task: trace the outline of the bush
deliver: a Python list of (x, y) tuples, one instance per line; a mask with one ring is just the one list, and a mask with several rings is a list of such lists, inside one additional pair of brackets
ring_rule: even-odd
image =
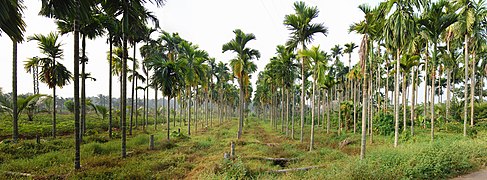
[(249, 172), (240, 158), (235, 158), (237, 159), (233, 160), (224, 159), (222, 164), (221, 167), (222, 172), (225, 176), (225, 179), (244, 179), (250, 175)]
[(389, 113), (384, 113), (383, 112), (376, 114), (374, 117), (375, 126), (374, 127), (374, 131), (378, 132), (381, 135), (389, 135), (393, 134), (395, 130), (394, 127), (394, 119), (393, 115)]

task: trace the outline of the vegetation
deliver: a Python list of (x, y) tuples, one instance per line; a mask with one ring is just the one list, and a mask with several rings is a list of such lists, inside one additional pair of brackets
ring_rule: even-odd
[[(27, 41), (36, 41), (43, 56), (30, 57), (24, 64), (25, 70), (33, 75), (34, 93), (17, 95), (17, 43), (22, 43), (25, 24), (22, 19), (23, 3), (17, 0), (7, 0), (0, 3), (0, 33), (8, 35), (13, 43), (12, 93), (0, 92), (0, 176), (10, 178), (25, 176), (37, 179), (147, 179), (277, 179), (443, 179), (453, 177), (483, 168), (487, 159), (487, 107), (484, 82), (487, 74), (487, 6), (485, 0), (442, 0), (436, 1), (386, 0), (373, 7), (366, 4), (358, 6), (364, 16), (362, 20), (350, 25), (349, 33), (361, 34), (361, 42), (336, 45), (328, 52), (319, 45), (308, 46), (317, 38), (328, 35), (328, 29), (323, 22), (315, 22), (320, 10), (303, 2), (294, 2), (294, 12), (285, 16), (282, 23), (291, 34), (285, 44), (276, 46), (276, 53), (257, 75), (255, 89), (251, 82), (252, 75), (258, 70), (254, 61), (261, 58), (260, 51), (248, 45), (258, 38), (253, 34), (235, 28), (233, 38), (222, 45), (222, 53), (229, 51), (235, 55), (228, 64), (211, 57), (207, 51), (175, 32), (166, 32), (159, 27), (159, 19), (145, 7), (147, 2), (163, 7), (164, 0), (57, 1), (43, 0), (39, 15), (55, 19), (59, 32), (29, 36)], [(109, 81), (109, 96), (86, 97), (86, 80), (94, 79), (86, 68), (86, 39), (107, 38), (110, 49), (107, 53)], [(74, 43), (73, 72), (58, 61), (66, 58), (59, 36), (73, 32)], [(56, 97), (56, 88), (65, 86), (74, 82), (73, 98)], [(115, 75), (120, 83), (120, 99), (112, 96), (112, 79)], [(52, 98), (38, 93), (39, 80), (52, 89)], [(424, 90), (422, 103), (417, 102), (421, 85)], [(296, 127), (301, 131), (299, 141), (294, 140)], [(359, 59), (355, 65), (350, 62), (356, 52)], [(344, 54), (348, 54), (348, 67), (342, 62)], [(129, 56), (129, 44), (134, 54)], [(159, 33), (154, 40), (150, 34)], [(357, 134), (357, 124), (362, 126)], [(138, 51), (142, 59), (137, 58)]]

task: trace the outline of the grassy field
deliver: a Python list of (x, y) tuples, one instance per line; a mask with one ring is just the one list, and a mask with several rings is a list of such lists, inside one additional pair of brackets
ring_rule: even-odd
[[(21, 123), (21, 133), (27, 134), (26, 138), (36, 133), (37, 126), (45, 136), (38, 145), (33, 138), (14, 144), (5, 139), (0, 144), (0, 176), (9, 178), (66, 179), (236, 179), (246, 178), (269, 179), (443, 179), (474, 171), (486, 165), (487, 159), (487, 131), (479, 130), (475, 137), (463, 137), (460, 133), (438, 132), (434, 143), (430, 142), (428, 129), (416, 128), (417, 135), (412, 137), (402, 134), (399, 148), (392, 148), (393, 137), (375, 135), (373, 144), (368, 140), (366, 160), (358, 160), (360, 150), (360, 138), (359, 134), (347, 133), (339, 135), (335, 132), (328, 134), (320, 127), (316, 128), (316, 142), (314, 151), (309, 152), (309, 129), (305, 129), (304, 143), (299, 142), (299, 131), (296, 131), (295, 140), (275, 129), (267, 122), (251, 118), (245, 124), (243, 139), (236, 141), (237, 123), (236, 119), (219, 124), (214, 120), (215, 127), (201, 128), (190, 137), (186, 136), (186, 127), (181, 127), (181, 134), (176, 133), (178, 125), (171, 134), (171, 142), (166, 141), (166, 132), (160, 124), (157, 131), (151, 126), (144, 131), (140, 127), (134, 131), (134, 135), (128, 137), (127, 147), (128, 156), (125, 160), (120, 157), (120, 138), (109, 139), (105, 128), (107, 120), (101, 120), (95, 116), (89, 116), (88, 125), (89, 130), (81, 147), (81, 170), (74, 172), (74, 140), (70, 132), (72, 123), (68, 115), (61, 115), (60, 120), (59, 133), (65, 135), (55, 139), (49, 138), (50, 128), (48, 114), (39, 116), (47, 120), (38, 122), (39, 126)], [(230, 145), (233, 140), (236, 144), (236, 158), (229, 160), (224, 158), (224, 153), (230, 152)], [(296, 171), (285, 173), (277, 173), (271, 171), (311, 166), (316, 167), (307, 171)], [(261, 160), (262, 157), (283, 158), (295, 158), (289, 162)], [(155, 135), (155, 150), (149, 150), (149, 138), (151, 134)], [(12, 173), (28, 173), (34, 177), (23, 177)], [(347, 138), (349, 145), (341, 147), (338, 145)], [(10, 134), (3, 129), (9, 125), (2, 125), (1, 135)]]

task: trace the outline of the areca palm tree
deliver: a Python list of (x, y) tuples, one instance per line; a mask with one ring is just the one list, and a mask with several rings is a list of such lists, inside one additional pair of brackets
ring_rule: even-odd
[(75, 166), (75, 170), (80, 168), (80, 143), (79, 115), (79, 57), (79, 25), (77, 21), (91, 18), (91, 14), (92, 10), (98, 2), (94, 0), (86, 0), (82, 1), (76, 0), (42, 0), (42, 6), (39, 14), (52, 18), (58, 19), (62, 19), (67, 17), (71, 17), (74, 21), (73, 31), (74, 45), (74, 56), (73, 60), (74, 68), (73, 74), (74, 88), (74, 98), (75, 140), (75, 158), (74, 162)]
[(24, 8), (22, 0), (7, 0), (0, 2), (1, 11), (0, 14), (0, 37), (3, 32), (9, 36), (12, 41), (12, 100), (13, 104), (12, 109), (13, 113), (12, 124), (13, 124), (12, 135), (14, 142), (18, 142), (18, 119), (17, 92), (17, 43), (22, 42), (23, 40), (23, 33), (25, 30), (26, 25), (22, 18), (23, 8)]
[(436, 66), (438, 53), (437, 46), (439, 42), (440, 36), (448, 27), (457, 21), (457, 15), (454, 13), (446, 13), (445, 8), (449, 2), (445, 0), (440, 0), (440, 1), (433, 3), (430, 7), (426, 8), (423, 18), (420, 19), (418, 23), (423, 27), (428, 36), (431, 40), (433, 44), (433, 55), (432, 53), (433, 58), (431, 62), (432, 69), (431, 76), (432, 83), (431, 108), (431, 140), (434, 141), (434, 108), (435, 84)]
[[(63, 56), (63, 50), (61, 49), (61, 45), (58, 41), (59, 35), (54, 33), (47, 34), (49, 35), (36, 34), (32, 36), (28, 37), (29, 42), (33, 40), (38, 42), (38, 46), (41, 51), (46, 57), (35, 61), (38, 63), (37, 66), (41, 67), (40, 77), (40, 81), (46, 83), (48, 87), (53, 89), (53, 100), (52, 123), (52, 137), (55, 138), (56, 136), (56, 86), (62, 87), (69, 84), (71, 77), (71, 73), (61, 64), (57, 62), (57, 59), (61, 59)], [(29, 64), (34, 64), (32, 63), (26, 63)], [(30, 68), (31, 67), (25, 67)]]
[(384, 35), (386, 47), (395, 51), (396, 63), (396, 71), (395, 92), (395, 97), (394, 101), (396, 106), (395, 107), (395, 136), (394, 147), (397, 147), (399, 138), (399, 99), (398, 101), (399, 93), (399, 86), (398, 82), (399, 78), (400, 57), (406, 50), (407, 45), (410, 43), (412, 38), (416, 32), (416, 24), (413, 15), (413, 4), (408, 1), (400, 1), (390, 0), (388, 6), (389, 9), (394, 9), (394, 12), (390, 15), (385, 23)]
[[(351, 42), (344, 45), (345, 49), (344, 48), (343, 53), (347, 53), (348, 55), (349, 60), (348, 63), (349, 61), (348, 68), (350, 72), (352, 68), (351, 63), (351, 54), (353, 53), (354, 49), (358, 47), (359, 46), (354, 43), (355, 42)], [(349, 78), (348, 82), (348, 86), (350, 91), (350, 94), (354, 93), (350, 90), (352, 90), (352, 82)], [(352, 97), (348, 98), (350, 99), (354, 98)]]
[(130, 26), (129, 21), (134, 22), (146, 22), (150, 18), (157, 24), (156, 20), (152, 14), (148, 13), (144, 7), (144, 3), (148, 2), (155, 3), (158, 7), (163, 5), (164, 0), (105, 0), (102, 4), (104, 10), (110, 14), (122, 15), (122, 38), (123, 40), (122, 47), (124, 50), (122, 61), (122, 80), (121, 107), (123, 107), (121, 112), (122, 132), (122, 142), (121, 140), (122, 152), (121, 154), (124, 159), (126, 156), (126, 99), (127, 71), (126, 66), (128, 55), (126, 52), (128, 48), (127, 44), (128, 42), (128, 36), (131, 29), (131, 24)]
[[(296, 49), (298, 45), (302, 45), (302, 49), (306, 49), (306, 45), (312, 42), (314, 35), (320, 33), (326, 36), (328, 33), (328, 29), (321, 23), (312, 23), (313, 19), (317, 18), (319, 14), (319, 11), (316, 6), (312, 7), (307, 6), (304, 2), (300, 1), (294, 3), (294, 9), (295, 13), (286, 15), (283, 23), (291, 33), (290, 39), (288, 40), (286, 44), (293, 49)], [(304, 95), (305, 89), (304, 83), (306, 79), (302, 78), (301, 101), (301, 126), (300, 141), (303, 142), (304, 115)], [(301, 77), (304, 77), (305, 72), (304, 63), (305, 59), (301, 59)]]
[(204, 79), (205, 74), (203, 71), (204, 69), (202, 65), (208, 58), (208, 54), (206, 51), (198, 49), (198, 46), (186, 41), (183, 41), (179, 44), (181, 52), (179, 59), (184, 62), (184, 77), (185, 81), (188, 104), (188, 135), (192, 134), (191, 133), (191, 112), (192, 88), (198, 86), (199, 80)]
[(239, 126), (237, 138), (240, 139), (242, 132), (244, 117), (243, 111), (244, 107), (244, 88), (248, 85), (250, 77), (248, 76), (252, 73), (255, 72), (257, 68), (252, 59), (260, 59), (260, 53), (258, 50), (247, 47), (247, 43), (252, 40), (256, 39), (255, 35), (251, 33), (246, 35), (241, 29), (237, 29), (233, 31), (235, 34), (235, 38), (226, 43), (222, 47), (222, 52), (231, 51), (237, 53), (237, 55), (234, 59), (230, 60), (230, 64), (232, 68), (234, 74), (238, 80), (240, 94), (239, 98), (240, 102), (239, 115)]
[(315, 109), (315, 95), (316, 83), (317, 81), (321, 81), (324, 77), (326, 68), (327, 68), (327, 62), (330, 58), (330, 56), (320, 49), (319, 46), (314, 46), (311, 48), (312, 49), (299, 51), (299, 56), (303, 58), (304, 57), (309, 60), (308, 64), (312, 64), (313, 80), (311, 100), (312, 100), (311, 105), (311, 115), (311, 128), (310, 147), (310, 151), (314, 150), (313, 149), (314, 139)]
[(363, 35), (362, 40), (360, 46), (359, 55), (361, 72), (362, 76), (362, 126), (361, 149), (360, 157), (361, 159), (365, 158), (366, 138), (366, 109), (367, 99), (364, 95), (367, 89), (367, 76), (366, 72), (367, 68), (367, 60), (369, 48), (368, 48), (370, 41), (370, 37), (377, 35), (378, 24), (375, 22), (376, 20), (373, 9), (372, 9), (367, 5), (361, 5), (358, 7), (364, 14), (364, 20), (357, 23), (352, 24), (349, 29), (350, 33), (353, 31)]

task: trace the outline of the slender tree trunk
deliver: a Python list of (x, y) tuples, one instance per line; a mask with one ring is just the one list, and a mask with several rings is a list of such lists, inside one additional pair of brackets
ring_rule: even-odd
[(470, 126), (473, 127), (474, 125), (474, 105), (475, 87), (476, 81), (475, 81), (476, 63), (476, 52), (474, 49), (472, 57), (472, 68), (470, 88)]
[(286, 133), (286, 136), (288, 136), (289, 132), (289, 90), (290, 89), (286, 88), (286, 131), (285, 129)]
[(18, 114), (17, 95), (17, 41), (13, 39), (12, 40), (12, 48), (13, 46), (12, 53), (12, 100), (13, 112), (12, 110), (13, 122), (13, 140), (16, 144), (18, 141)]
[(239, 80), (240, 90), (240, 97), (239, 99), (240, 103), (239, 112), (239, 125), (238, 130), (237, 139), (240, 139), (242, 135), (243, 119), (244, 121), (243, 117), (244, 101), (244, 92), (243, 88), (244, 88), (243, 82), (243, 78), (242, 76)]
[[(169, 96), (167, 96), (167, 141), (170, 141), (170, 101), (171, 97)], [(175, 119), (174, 120), (175, 122)]]
[[(302, 58), (301, 71), (301, 81), (302, 79), (301, 88), (301, 100), (300, 98), (301, 104), (301, 110), (300, 108), (301, 114), (301, 118), (300, 135), (300, 142), (303, 143), (303, 138), (304, 120), (304, 111), (305, 105), (304, 100), (305, 96), (305, 78), (304, 71), (305, 65), (304, 67), (305, 62), (304, 58)], [(305, 49), (304, 42), (303, 44), (303, 50)]]
[(437, 59), (437, 44), (435, 40), (434, 44), (433, 55), (432, 69), (431, 78), (431, 85), (432, 83), (431, 92), (431, 141), (434, 141), (434, 127), (435, 115), (434, 108), (435, 104), (434, 100), (435, 94), (435, 88), (436, 70), (436, 66), (435, 66)]
[(138, 80), (139, 79), (135, 78), (135, 88), (136, 86), (135, 93), (135, 102), (134, 106), (135, 105), (134, 109), (136, 110), (134, 112), (135, 116), (135, 127), (137, 130), (138, 124), (138, 101), (139, 103), (138, 98), (138, 89), (137, 91), (138, 84)]
[[(362, 86), (362, 123), (362, 127), (361, 140), (361, 144), (360, 159), (364, 159), (365, 158), (366, 148), (366, 137), (367, 131), (366, 122), (366, 116), (367, 108), (366, 110), (367, 104), (367, 98), (365, 94), (365, 90), (367, 89), (367, 80), (365, 72), (364, 74)], [(365, 65), (364, 69), (366, 69), (366, 65)], [(365, 64), (367, 63), (363, 63)]]
[(357, 116), (356, 95), (356, 85), (355, 81), (351, 81), (352, 85), (353, 101), (353, 112), (354, 110), (353, 114), (354, 122), (353, 121), (354, 125), (353, 130), (354, 134), (356, 133)]
[(195, 125), (194, 123), (195, 127), (194, 125), (195, 129), (195, 132), (197, 132), (198, 125), (197, 121), (198, 123), (198, 86), (196, 86), (195, 89), (195, 96), (194, 101), (195, 107), (194, 107), (195, 109), (194, 111), (195, 117), (194, 121)]
[(177, 126), (176, 125), (176, 112), (177, 114), (176, 105), (176, 99), (174, 96), (173, 103), (173, 112), (174, 110), (173, 117), (173, 127)]
[(395, 132), (394, 147), (396, 147), (398, 146), (399, 134), (399, 99), (398, 101), (399, 93), (399, 75), (400, 57), (400, 49), (397, 49), (396, 56), (396, 68), (395, 66), (396, 71), (395, 75), (396, 77), (396, 81), (394, 82), (395, 86), (395, 94), (394, 98), (395, 110)]
[[(146, 122), (146, 128), (148, 128), (149, 114), (150, 108), (149, 106), (150, 102), (149, 93), (150, 87), (148, 83), (148, 81), (145, 82), (147, 82), (146, 85), (147, 83), (146, 92), (146, 103), (145, 107), (146, 106), (145, 110), (146, 110), (145, 115), (146, 117), (145, 116)], [(147, 81), (149, 79), (147, 75), (147, 79), (146, 77)]]
[(81, 139), (80, 137), (82, 143), (83, 140), (83, 136), (85, 132), (86, 133), (86, 89), (86, 75), (85, 71), (86, 61), (86, 36), (84, 35), (82, 35), (82, 55), (81, 64), (82, 68), (81, 73), (81, 135), (80, 133)]
[(331, 91), (329, 88), (327, 91), (327, 126), (326, 131), (328, 135), (330, 132), (331, 127), (330, 112), (330, 97)]
[(133, 69), (132, 76), (132, 81), (131, 98), (131, 106), (129, 131), (129, 135), (132, 135), (133, 127), (134, 108), (134, 100), (135, 102), (134, 96), (134, 92), (136, 87), (135, 86), (137, 77), (135, 75), (136, 69), (135, 65), (136, 67), (136, 44), (134, 41), (133, 46), (133, 58), (132, 71)]
[(314, 131), (315, 117), (314, 119), (315, 111), (315, 91), (316, 81), (316, 77), (313, 78), (313, 83), (311, 101), (311, 129), (310, 146), (310, 151), (314, 150), (313, 149), (314, 137)]
[(284, 94), (285, 96), (284, 91), (284, 82), (282, 79), (282, 83), (283, 85), (281, 89), (281, 132), (284, 132), (284, 126), (285, 128), (284, 123), (284, 101), (285, 103)]
[(425, 126), (425, 120), (428, 116), (427, 108), (428, 102), (428, 79), (428, 63), (429, 65), (428, 56), (428, 43), (426, 46), (426, 52), (425, 50), (426, 55), (425, 64), (425, 75), (424, 80), (425, 84), (424, 91), (425, 96), (424, 100), (423, 113), (424, 118), (423, 121), (423, 129)]
[(414, 128), (415, 110), (415, 103), (416, 88), (416, 84), (415, 79), (416, 81), (416, 75), (415, 77), (416, 70), (413, 70), (412, 78), (412, 88), (411, 107), (410, 112), (411, 110), (410, 122), (411, 120), (411, 136), (414, 136)]
[(446, 123), (447, 121), (447, 124), (450, 119), (450, 109), (451, 93), (451, 70), (449, 69), (447, 69), (447, 90), (446, 94), (447, 98), (446, 103)]
[(407, 125), (407, 111), (406, 106), (407, 108), (407, 103), (406, 82), (407, 81), (406, 76), (406, 72), (403, 72), (402, 85), (402, 95), (403, 111), (403, 131), (406, 131)]
[(112, 117), (113, 119), (112, 112), (112, 76), (113, 72), (112, 71), (112, 59), (113, 45), (112, 36), (110, 33), (109, 42), (109, 60), (110, 58), (109, 63), (109, 131), (109, 137), (111, 140), (112, 136)]
[(156, 84), (154, 84), (155, 96), (155, 113), (154, 126), (154, 130), (157, 130), (157, 126), (158, 114), (159, 110), (158, 109), (158, 89)]
[(210, 112), (208, 112), (209, 96), (208, 90), (206, 90), (205, 95), (206, 93), (205, 106), (205, 114), (206, 124), (206, 128), (208, 128), (209, 124), (208, 113)]
[(75, 19), (73, 24), (74, 32), (74, 56), (73, 61), (74, 69), (73, 73), (74, 89), (74, 107), (75, 139), (75, 158), (74, 162), (75, 166), (75, 170), (80, 169), (80, 120), (79, 113), (80, 115), (79, 104), (79, 51), (79, 27), (76, 19)]
[(293, 95), (292, 97), (293, 99), (292, 110), (291, 114), (292, 112), (291, 122), (292, 120), (291, 125), (291, 139), (295, 140), (294, 139), (294, 130), (295, 124), (294, 126), (295, 117), (294, 119), (295, 105), (295, 96), (296, 92), (294, 91), (294, 87), (292, 91)]
[(122, 69), (122, 82), (121, 87), (122, 85), (121, 103), (122, 111), (121, 109), (122, 135), (121, 145), (122, 149), (122, 158), (126, 158), (126, 101), (127, 93), (126, 95), (127, 85), (127, 57), (128, 55), (126, 51), (127, 51), (127, 44), (128, 16), (127, 7), (124, 8), (123, 29), (123, 48)]
[(146, 100), (147, 102), (146, 94), (147, 86), (144, 90), (143, 106), (143, 121), (144, 119), (143, 126), (144, 131), (147, 125), (147, 120), (145, 115), (146, 109)]
[(337, 99), (338, 97), (338, 112), (339, 110), (338, 119), (338, 133), (340, 136), (342, 129), (342, 125), (343, 127), (342, 123), (341, 114), (341, 91), (339, 91), (337, 97), (338, 95)]
[[(55, 140), (56, 136), (56, 78), (54, 78), (53, 83), (54, 81), (53, 92), (53, 103), (52, 120), (52, 136)], [(56, 61), (54, 57), (53, 59), (53, 67), (57, 66), (56, 65)], [(80, 139), (81, 141), (83, 140), (81, 139)], [(80, 134), (82, 134), (81, 132)]]
[(389, 69), (389, 61), (387, 56), (386, 59), (386, 64), (388, 68), (387, 69), (386, 83), (385, 88), (385, 100), (384, 107), (384, 111), (386, 114), (388, 109), (389, 103), (389, 78), (390, 74)]
[(188, 110), (187, 114), (188, 120), (187, 119), (188, 125), (188, 135), (191, 135), (191, 86), (188, 86), (187, 89), (187, 99), (188, 97), (187, 102)]

